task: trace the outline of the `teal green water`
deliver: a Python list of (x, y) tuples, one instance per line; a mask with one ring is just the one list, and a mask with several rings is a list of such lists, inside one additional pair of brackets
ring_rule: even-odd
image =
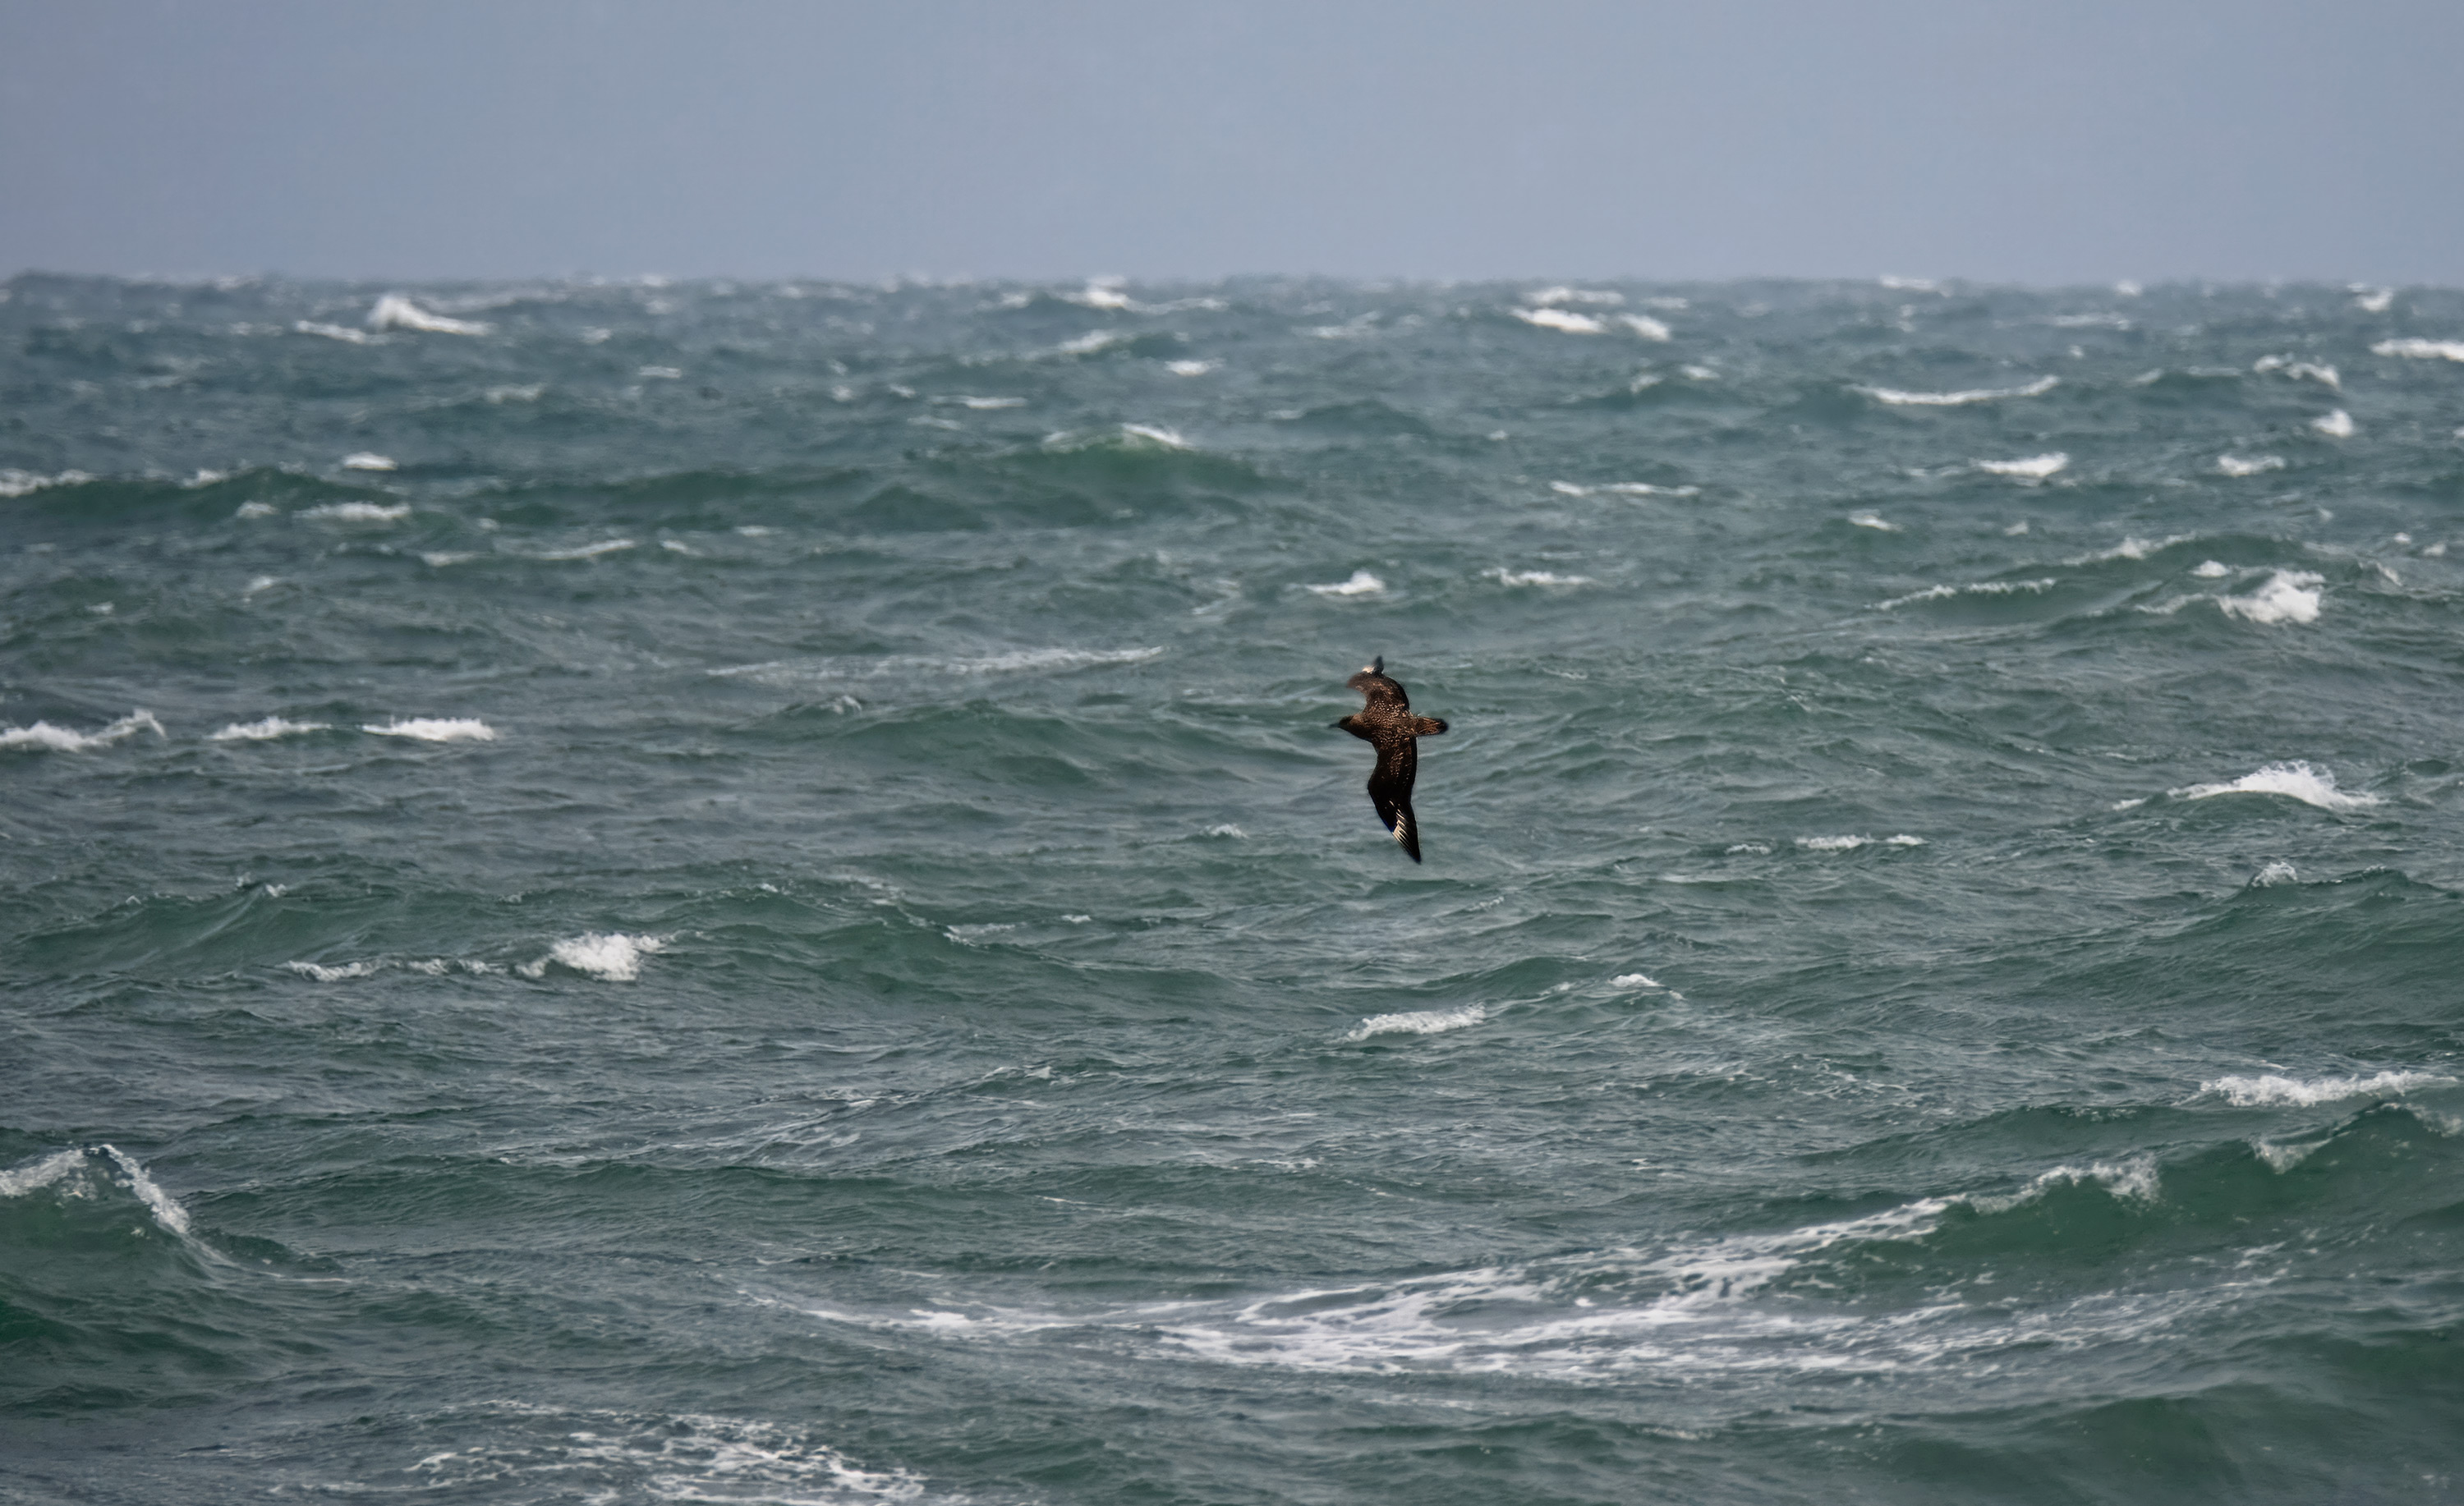
[[(2030, 291), (1859, 284), (1059, 287), (166, 285), (25, 276), (0, 319), (0, 1494), (32, 1501), (1812, 1502), (2455, 1501), (2464, 1492), (2464, 294), (2320, 287)], [(1343, 679), (1377, 654), (1450, 733), (1421, 745), (1419, 867), (1376, 824)]]

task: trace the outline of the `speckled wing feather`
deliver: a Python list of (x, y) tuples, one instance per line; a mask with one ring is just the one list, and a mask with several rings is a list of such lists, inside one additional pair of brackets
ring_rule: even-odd
[(1372, 743), (1378, 757), (1367, 786), (1375, 813), (1414, 862), (1422, 862), (1417, 819), (1410, 801), (1417, 774), (1417, 737), (1445, 732), (1443, 720), (1412, 715), (1405, 688), (1383, 673), (1381, 658), (1350, 678), (1347, 686), (1365, 694), (1364, 709), (1333, 725)]

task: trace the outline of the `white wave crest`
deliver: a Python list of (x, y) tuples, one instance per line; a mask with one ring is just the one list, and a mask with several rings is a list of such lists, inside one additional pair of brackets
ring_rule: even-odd
[(297, 321), (293, 327), (297, 333), (317, 336), (352, 344), (366, 344), (371, 342), (372, 337), (364, 331), (341, 325), (302, 319)]
[(353, 523), (388, 524), (407, 518), (412, 510), (408, 504), (380, 504), (363, 501), (321, 504), (302, 511), (296, 515), (306, 518)]
[(366, 317), (367, 326), (375, 331), (397, 328), (429, 333), (441, 333), (470, 336), (485, 336), (493, 327), (483, 322), (460, 320), (424, 310), (407, 298), (397, 295), (385, 295), (379, 299)]
[(1888, 533), (1903, 532), (1900, 525), (1889, 522), (1871, 511), (1866, 511), (1850, 514), (1847, 521), (1854, 526)]
[(287, 736), (330, 730), (329, 724), (314, 723), (293, 723), (277, 715), (267, 717), (253, 723), (232, 723), (209, 735), (209, 740), (221, 742), (272, 740)]
[(71, 469), (50, 476), (14, 469), (0, 469), (0, 499), (19, 497), (51, 487), (81, 484), (95, 479), (91, 474)]
[(161, 723), (148, 712), (140, 709), (111, 723), (95, 733), (81, 733), (38, 720), (31, 726), (0, 728), (0, 750), (84, 752), (117, 743), (142, 731), (150, 730), (160, 737), (168, 737)]
[(1564, 495), (1582, 497), (1599, 494), (1643, 496), (1655, 495), (1689, 498), (1700, 494), (1700, 488), (1693, 486), (1665, 487), (1639, 482), (1608, 483), (1588, 485), (1553, 480), (1550, 484), (1551, 490)]
[(287, 963), (289, 970), (319, 982), (345, 981), (372, 975), (386, 967), (382, 961), (365, 960), (331, 966), (297, 960)]
[(1387, 588), (1383, 580), (1364, 569), (1355, 569), (1353, 575), (1344, 581), (1328, 584), (1310, 584), (1304, 586), (1307, 591), (1325, 597), (1350, 598), (1383, 594)]
[(1795, 839), (1795, 845), (1806, 850), (1826, 852), (1854, 850), (1871, 844), (1906, 847), (1926, 845), (1925, 839), (1907, 834), (1902, 834), (1882, 839), (1875, 839), (1859, 835), (1825, 836)]
[(2343, 812), (2377, 806), (2382, 798), (2373, 794), (2341, 792), (2332, 772), (2317, 768), (2304, 760), (2272, 763), (2231, 782), (2195, 784), (2167, 792), (2174, 799), (2199, 799), (2237, 794), (2278, 795), (2331, 811)]
[(373, 451), (360, 451), (346, 455), (340, 463), (341, 469), (367, 471), (392, 471), (398, 469), (397, 463), (389, 457)]
[(1517, 318), (1535, 326), (1572, 334), (1594, 335), (1605, 333), (1607, 328), (1597, 317), (1552, 307), (1543, 307), (1534, 309), (1514, 309), (1509, 312)]
[(2323, 416), (2312, 420), (2309, 426), (2316, 431), (2328, 437), (2340, 439), (2351, 437), (2357, 430), (2356, 423), (2345, 410), (2338, 408)]
[(2367, 1077), (2337, 1076), (2299, 1079), (2274, 1074), (2225, 1077), (2201, 1083), (2200, 1094), (2222, 1097), (2234, 1106), (2308, 1106), (2359, 1097), (2399, 1095), (2416, 1088), (2450, 1083), (2455, 1080), (2424, 1071), (2387, 1070)]
[(2299, 871), (2293, 863), (2281, 861), (2273, 861), (2264, 865), (2250, 881), (2250, 887), (2267, 887), (2299, 883)]
[(1451, 1010), (1392, 1013), (1365, 1017), (1342, 1038), (1353, 1043), (1387, 1034), (1435, 1035), (1482, 1024), (1487, 1017), (1485, 1006), (1474, 1004)]
[(2070, 456), (2063, 452), (2051, 452), (2031, 457), (2005, 461), (1976, 461), (1975, 468), (1989, 473), (2031, 480), (2041, 480), (2053, 476), (2067, 468)]
[(66, 1196), (83, 1198), (95, 1196), (92, 1180), (118, 1181), (143, 1203), (159, 1225), (176, 1236), (188, 1237), (191, 1226), (183, 1207), (149, 1177), (140, 1162), (107, 1143), (80, 1148), (59, 1151), (29, 1165), (0, 1172), (0, 1199), (20, 1197), (46, 1188), (58, 1188)]
[(486, 741), (496, 739), (497, 733), (481, 720), (467, 718), (413, 718), (406, 720), (399, 719), (383, 725), (363, 725), (361, 731), (377, 735), (401, 737), (432, 742), (447, 742), (464, 740)]
[(2270, 455), (2245, 458), (2227, 454), (2218, 457), (2215, 463), (2216, 470), (2225, 476), (2239, 478), (2283, 469), (2287, 464), (2282, 457)]
[(2057, 578), (2041, 578), (2035, 579), (2016, 581), (1985, 581), (1957, 586), (1941, 584), (1877, 603), (1877, 610), (1889, 610), (1920, 601), (1948, 599), (1964, 595), (1986, 596), (2017, 594), (2021, 593), (2041, 594), (2058, 583)]
[(1591, 578), (1579, 576), (1562, 576), (1549, 571), (1517, 571), (1502, 566), (1483, 572), (1484, 576), (1507, 586), (1571, 587), (1595, 583)]
[(2464, 363), (2464, 340), (2438, 340), (2417, 338), (2386, 339), (2371, 346), (2372, 353), (2381, 356), (2423, 360), (2443, 360)]
[(2321, 611), (2322, 577), (2312, 572), (2274, 570), (2266, 582), (2249, 595), (2218, 598), (2218, 605), (2225, 613), (2260, 624), (2309, 623), (2317, 622)]
[(551, 963), (606, 981), (632, 981), (638, 978), (642, 958), (665, 949), (665, 938), (619, 933), (589, 933), (557, 942), (547, 955), (516, 970), (531, 978), (542, 977)]
[(1889, 405), (1955, 406), (2012, 398), (2034, 397), (2050, 391), (2059, 384), (2058, 377), (2045, 376), (2019, 387), (2007, 389), (1976, 389), (1933, 393), (1857, 385), (1855, 390)]
[(1625, 314), (1617, 316), (1617, 319), (1640, 338), (1651, 341), (1665, 342), (1673, 338), (1669, 326), (1661, 320), (1642, 315)]

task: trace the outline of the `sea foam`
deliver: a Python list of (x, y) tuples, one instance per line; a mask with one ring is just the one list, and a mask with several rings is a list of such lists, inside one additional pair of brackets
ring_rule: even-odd
[(2199, 799), (2235, 794), (2259, 794), (2284, 796), (2329, 811), (2345, 812), (2382, 804), (2381, 797), (2372, 794), (2341, 792), (2332, 772), (2317, 768), (2304, 760), (2272, 763), (2230, 782), (2198, 784), (2171, 790), (2168, 795), (2179, 799)]
[(447, 742), (464, 740), (494, 741), (498, 734), (483, 721), (467, 718), (415, 718), (407, 720), (398, 719), (384, 725), (363, 725), (361, 731), (378, 735), (401, 737), (432, 742)]
[(483, 322), (460, 320), (424, 310), (407, 298), (397, 295), (385, 295), (379, 299), (366, 317), (368, 328), (379, 330), (398, 328), (421, 332), (478, 336), (488, 335), (493, 327)]
[(2416, 338), (2382, 340), (2371, 347), (2373, 353), (2381, 356), (2426, 360), (2443, 360), (2464, 363), (2464, 340), (2437, 340)]
[(547, 955), (516, 970), (527, 977), (541, 977), (551, 963), (606, 981), (632, 981), (638, 978), (642, 958), (665, 949), (666, 940), (658, 937), (619, 933), (587, 933), (557, 942)]
[(1483, 1023), (1487, 1017), (1485, 1006), (1474, 1004), (1451, 1010), (1392, 1013), (1365, 1017), (1342, 1038), (1355, 1043), (1376, 1036), (1392, 1034), (1434, 1035), (1465, 1028)]
[(1594, 335), (1605, 333), (1606, 327), (1598, 317), (1553, 307), (1543, 307), (1535, 309), (1515, 309), (1510, 311), (1515, 317), (1535, 326), (1572, 334)]
[(0, 728), (0, 750), (81, 752), (115, 744), (142, 731), (151, 730), (160, 737), (168, 737), (161, 723), (148, 712), (139, 709), (93, 733), (81, 733), (39, 720), (31, 726)]
[(1954, 406), (2013, 398), (2034, 397), (2050, 391), (2059, 384), (2058, 377), (2045, 376), (2019, 387), (2004, 389), (1973, 389), (1947, 392), (1918, 392), (1869, 386), (1857, 386), (1855, 390), (1889, 405)]
[(228, 725), (209, 736), (209, 740), (220, 742), (244, 741), (262, 741), (329, 730), (329, 724), (291, 722), (277, 715), (246, 724), (235, 723)]
[(2069, 463), (2069, 456), (2063, 452), (2051, 452), (2031, 457), (2005, 461), (1975, 461), (1976, 469), (1990, 473), (2030, 480), (2047, 479), (2066, 469)]
[(2399, 1095), (2415, 1088), (2449, 1083), (2454, 1080), (2427, 1072), (2389, 1070), (2367, 1076), (2326, 1076), (2302, 1080), (2275, 1074), (2224, 1077), (2201, 1083), (2200, 1093), (2223, 1098), (2235, 1106), (2308, 1106), (2359, 1097)]
[(2218, 598), (2218, 606), (2227, 613), (2259, 624), (2314, 623), (2321, 613), (2322, 576), (2310, 572), (2275, 570), (2265, 583), (2248, 595)]
[(1329, 584), (1309, 584), (1304, 587), (1311, 593), (1326, 597), (1349, 598), (1382, 594), (1388, 589), (1381, 579), (1365, 569), (1356, 569), (1347, 580)]

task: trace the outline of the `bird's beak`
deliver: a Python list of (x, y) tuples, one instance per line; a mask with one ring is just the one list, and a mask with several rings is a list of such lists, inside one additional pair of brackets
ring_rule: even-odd
[(1330, 727), (1335, 729), (1341, 729), (1343, 725), (1341, 719), (1328, 724)]

